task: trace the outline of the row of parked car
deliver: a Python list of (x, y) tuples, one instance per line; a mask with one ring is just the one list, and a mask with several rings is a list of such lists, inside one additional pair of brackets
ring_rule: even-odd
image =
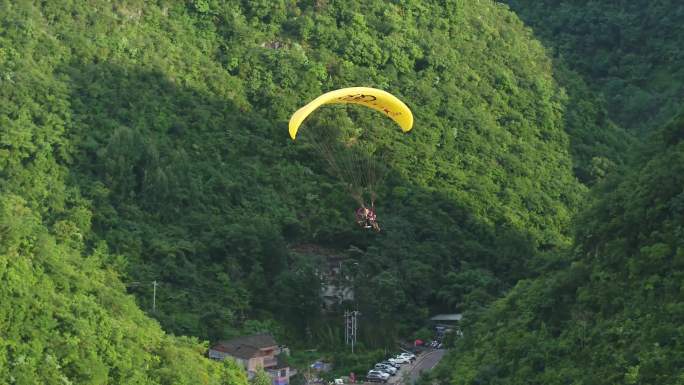
[(396, 375), (402, 365), (413, 362), (416, 358), (415, 354), (404, 352), (378, 363), (367, 373), (366, 380), (369, 382), (381, 382), (386, 383), (390, 376)]

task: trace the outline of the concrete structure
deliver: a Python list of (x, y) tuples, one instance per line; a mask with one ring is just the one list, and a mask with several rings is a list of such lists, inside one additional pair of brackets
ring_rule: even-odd
[(454, 313), (452, 314), (439, 314), (430, 318), (430, 320), (433, 324), (437, 339), (441, 341), (445, 334), (454, 331), (459, 335), (462, 334), (458, 325), (462, 318), (462, 314), (458, 313)]
[(353, 280), (348, 268), (355, 263), (348, 261), (349, 257), (345, 253), (338, 250), (328, 249), (316, 244), (302, 244), (290, 248), (294, 252), (303, 255), (312, 256), (319, 259), (319, 265), (317, 270), (321, 285), (320, 295), (323, 303), (324, 312), (334, 310), (340, 305), (354, 300)]
[(345, 263), (346, 257), (334, 256), (327, 256), (326, 261), (325, 270), (321, 272), (322, 286), (321, 294), (324, 304), (325, 309), (330, 309), (345, 302), (354, 300), (354, 291), (352, 285), (351, 277), (345, 275), (343, 269), (343, 263)]

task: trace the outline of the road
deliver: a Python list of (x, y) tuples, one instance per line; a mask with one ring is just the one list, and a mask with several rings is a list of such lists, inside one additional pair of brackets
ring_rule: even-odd
[(446, 349), (439, 349), (433, 351), (422, 353), (424, 354), (420, 355), (410, 370), (409, 374), (408, 383), (412, 384), (416, 381), (422, 371), (430, 370), (436, 366), (446, 353)]
[(430, 370), (435, 367), (445, 354), (447, 350), (443, 349), (436, 350), (428, 351), (417, 357), (417, 360), (411, 365), (406, 365), (402, 366), (400, 371), (397, 375), (390, 377), (388, 383), (397, 385), (402, 384), (409, 385), (414, 383), (417, 379), (422, 371)]

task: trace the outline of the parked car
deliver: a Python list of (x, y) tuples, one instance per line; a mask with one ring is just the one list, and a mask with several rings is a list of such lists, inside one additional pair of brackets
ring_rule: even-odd
[(390, 375), (394, 375), (398, 372), (396, 367), (387, 364), (379, 363), (373, 367), (377, 370), (383, 371), (389, 373)]
[(393, 358), (395, 362), (396, 362), (400, 364), (405, 364), (410, 363), (410, 359), (407, 357), (399, 355)]
[(390, 361), (389, 359), (381, 362), (379, 363), (384, 364), (385, 364), (393, 367), (397, 369), (399, 369), (401, 366), (393, 360)]
[(388, 374), (390, 376), (396, 375), (387, 369), (374, 367), (372, 370), (376, 371), (380, 371), (380, 372)]
[(388, 362), (397, 368), (400, 368), (401, 363), (397, 360), (394, 358), (389, 358), (384, 361)]
[(371, 382), (379, 382), (386, 383), (388, 379), (384, 379), (381, 375), (377, 374), (368, 374), (366, 377), (366, 381)]
[(376, 375), (380, 376), (384, 381), (388, 380), (390, 375), (387, 373), (382, 371), (376, 370), (371, 370), (368, 372), (368, 376), (372, 375)]
[(412, 363), (416, 358), (416, 356), (414, 354), (406, 352), (402, 352), (404, 353), (400, 353), (399, 356), (405, 357), (409, 359)]

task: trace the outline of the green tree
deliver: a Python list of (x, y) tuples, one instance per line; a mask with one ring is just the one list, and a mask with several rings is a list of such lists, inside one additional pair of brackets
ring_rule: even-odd
[(268, 373), (265, 372), (263, 368), (258, 368), (255, 373), (253, 378), (249, 381), (253, 385), (270, 385), (272, 384), (272, 380)]

